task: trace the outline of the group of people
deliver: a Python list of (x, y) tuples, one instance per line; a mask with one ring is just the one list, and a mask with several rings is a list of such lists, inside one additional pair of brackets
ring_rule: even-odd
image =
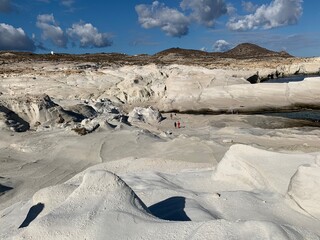
[[(179, 120), (176, 122), (175, 120), (174, 125), (175, 128), (180, 128), (181, 126), (181, 124)], [(172, 120), (173, 118), (173, 116), (171, 112), (170, 117)], [(175, 115), (176, 117), (176, 114)]]

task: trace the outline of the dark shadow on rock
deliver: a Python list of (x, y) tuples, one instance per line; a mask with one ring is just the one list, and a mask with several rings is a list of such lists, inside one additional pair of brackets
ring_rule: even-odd
[(28, 226), (41, 212), (44, 208), (44, 204), (42, 203), (38, 203), (38, 204), (31, 207), (25, 219), (21, 225), (20, 224), (19, 228), (23, 228)]
[(77, 105), (70, 106), (66, 109), (63, 109), (66, 111), (76, 118), (80, 118), (81, 119), (82, 117), (87, 118), (92, 118), (97, 116), (97, 112), (94, 109), (94, 108), (88, 105), (82, 104), (75, 104)]
[(185, 198), (183, 197), (172, 197), (160, 202), (153, 205), (148, 208), (151, 213), (155, 216), (159, 218), (164, 220), (175, 221), (191, 221), (191, 220), (186, 214), (184, 210), (185, 208)]
[(86, 118), (86, 117), (81, 114), (79, 114), (79, 113), (68, 110), (61, 109), (62, 115), (62, 116), (66, 118), (67, 117), (63, 115), (66, 115), (71, 118), (73, 118), (71, 119), (75, 122), (80, 122)]
[(6, 192), (13, 189), (12, 187), (7, 186), (0, 184), (0, 196), (4, 194)]
[(27, 122), (23, 119), (16, 113), (12, 111), (4, 106), (0, 105), (0, 114), (1, 112), (5, 114), (5, 118), (6, 120), (5, 122), (8, 127), (12, 127), (16, 132), (24, 132), (30, 129), (30, 126), (28, 122)]
[(259, 76), (260, 75), (257, 74), (253, 75), (248, 78), (247, 77), (247, 82), (248, 80), (251, 84), (255, 84), (258, 83), (259, 77)]
[(108, 122), (106, 122), (106, 126), (110, 127), (110, 128), (114, 129), (118, 126), (113, 124), (112, 124)]
[(110, 113), (115, 114), (120, 114), (119, 110), (114, 108), (112, 109), (111, 109)]
[(163, 121), (167, 119), (167, 117), (164, 117), (162, 115), (159, 122)]
[(128, 120), (129, 117), (125, 115), (118, 115), (113, 118), (117, 120), (120, 122), (129, 126), (132, 126), (130, 122)]
[(0, 193), (8, 191), (13, 189), (14, 188), (10, 187), (0, 184)]

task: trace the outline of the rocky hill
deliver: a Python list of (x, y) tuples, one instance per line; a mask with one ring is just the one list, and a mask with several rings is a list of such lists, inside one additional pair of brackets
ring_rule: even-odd
[(277, 57), (280, 58), (289, 58), (293, 57), (293, 56), (284, 51), (278, 52), (272, 51), (254, 44), (248, 43), (243, 43), (241, 44), (240, 44), (234, 48), (228, 51), (223, 53), (221, 56), (225, 57), (234, 58), (245, 58), (243, 59), (252, 58), (260, 58), (260, 59)]
[(165, 57), (171, 55), (171, 56), (189, 58), (218, 58), (216, 59), (223, 58), (227, 58), (236, 59), (240, 58), (244, 59), (259, 58), (257, 59), (276, 58), (293, 58), (293, 56), (284, 51), (279, 52), (273, 51), (267, 49), (254, 44), (248, 43), (243, 43), (238, 45), (234, 48), (228, 51), (224, 52), (208, 52), (197, 50), (190, 49), (174, 48), (167, 49), (158, 53), (154, 55), (154, 57), (163, 59)]

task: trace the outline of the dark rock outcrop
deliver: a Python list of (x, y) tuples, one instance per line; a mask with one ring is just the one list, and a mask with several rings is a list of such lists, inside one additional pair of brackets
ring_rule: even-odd
[(256, 74), (251, 76), (246, 80), (248, 81), (252, 84), (255, 84), (259, 82), (259, 76), (260, 75)]

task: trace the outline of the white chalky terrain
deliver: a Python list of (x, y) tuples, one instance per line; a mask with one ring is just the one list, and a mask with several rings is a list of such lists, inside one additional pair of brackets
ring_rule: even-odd
[[(0, 239), (244, 239), (304, 239), (309, 240), (320, 239), (320, 148), (320, 131), (318, 122), (289, 119), (275, 116), (235, 114), (231, 113), (268, 109), (284, 109), (299, 106), (320, 106), (320, 77), (307, 78), (300, 82), (250, 84), (246, 79), (258, 71), (264, 75), (276, 69), (258, 66), (216, 68), (185, 65), (114, 65), (80, 70), (79, 63), (43, 62), (20, 63), (12, 64), (12, 72), (1, 73), (0, 87)], [(298, 69), (311, 74), (318, 70), (320, 62), (316, 59), (278, 66), (277, 70), (293, 75)], [(200, 113), (206, 111), (229, 113), (217, 115), (201, 115), (183, 114), (179, 111)], [(14, 68), (21, 69), (24, 65), (27, 69), (17, 73)], [(179, 120), (180, 128), (173, 126)]]

